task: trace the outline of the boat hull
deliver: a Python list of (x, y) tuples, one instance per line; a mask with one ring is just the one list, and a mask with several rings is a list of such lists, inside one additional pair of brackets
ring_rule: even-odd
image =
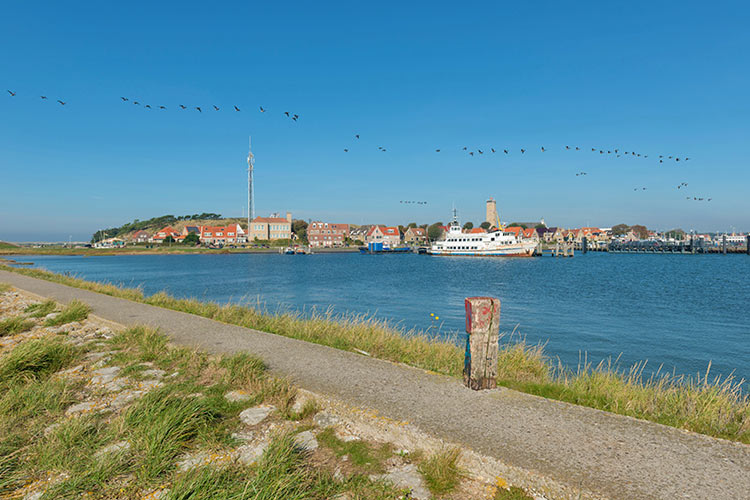
[(442, 256), (465, 256), (488, 257), (532, 257), (537, 247), (537, 244), (522, 244), (520, 245), (510, 245), (502, 248), (492, 249), (461, 250), (457, 249), (431, 249), (427, 252), (431, 255)]

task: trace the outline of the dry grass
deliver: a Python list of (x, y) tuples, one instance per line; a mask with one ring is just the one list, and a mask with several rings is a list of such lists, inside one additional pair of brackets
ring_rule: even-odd
[(452, 492), (458, 485), (465, 474), (457, 465), (462, 451), (458, 448), (449, 448), (441, 451), (428, 458), (420, 463), (419, 470), (423, 476), (428, 487), (433, 494), (439, 496)]
[[(745, 381), (732, 378), (710, 377), (710, 368), (705, 374), (689, 377), (660, 373), (654, 376), (644, 377), (645, 362), (623, 370), (614, 362), (604, 362), (594, 367), (586, 363), (572, 370), (554, 363), (544, 354), (544, 346), (528, 344), (511, 336), (499, 346), (498, 384), (528, 393), (652, 421), (713, 436), (750, 444), (750, 398), (742, 391)], [(224, 322), (355, 352), (364, 351), (372, 356), (453, 376), (461, 376), (464, 352), (456, 343), (434, 339), (415, 331), (405, 331), (371, 317), (351, 315), (338, 317), (329, 311), (321, 312), (312, 311), (308, 316), (291, 312), (269, 312), (260, 307), (247, 307), (186, 299), (177, 299), (162, 292), (146, 298), (140, 290), (90, 282), (37, 269), (19, 269), (0, 265), (2, 269), (114, 296), (193, 314)]]

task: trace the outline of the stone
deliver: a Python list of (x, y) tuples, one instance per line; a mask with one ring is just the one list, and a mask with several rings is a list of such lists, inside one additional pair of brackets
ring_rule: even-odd
[(313, 419), (315, 425), (322, 428), (326, 428), (334, 426), (340, 424), (340, 418), (332, 413), (325, 411), (321, 411), (316, 414)]
[(91, 379), (91, 383), (94, 384), (103, 385), (114, 380), (114, 379), (121, 369), (117, 366), (111, 366), (97, 369), (93, 372), (93, 376)]
[(253, 440), (255, 436), (253, 432), (251, 431), (242, 431), (238, 432), (233, 432), (231, 435), (232, 438), (241, 441), (249, 442)]
[(117, 392), (123, 389), (127, 384), (128, 380), (121, 378), (116, 378), (111, 381), (104, 384), (104, 389), (109, 392)]
[(151, 369), (141, 372), (141, 376), (152, 378), (161, 378), (165, 375), (166, 371), (159, 369)]
[(75, 404), (66, 409), (65, 414), (68, 416), (76, 415), (77, 414), (93, 412), (98, 406), (97, 402), (91, 401), (86, 401), (79, 403)]
[(408, 488), (411, 492), (411, 498), (418, 500), (429, 500), (431, 495), (423, 480), (422, 476), (419, 472), (415, 464), (407, 464), (402, 466), (391, 469), (385, 474), (374, 476), (370, 476), (374, 479), (383, 479), (390, 482), (397, 488)]
[(253, 465), (259, 460), (267, 448), (269, 443), (266, 441), (259, 442), (261, 443), (242, 445), (236, 449), (239, 453), (238, 460), (242, 465)]
[(95, 455), (96, 457), (111, 453), (116, 452), (123, 452), (129, 450), (131, 446), (128, 441), (119, 441), (121, 442), (114, 443), (104, 447), (97, 452)]
[(252, 394), (246, 391), (242, 390), (235, 390), (233, 391), (227, 392), (224, 396), (225, 399), (231, 402), (241, 402), (246, 401), (252, 398)]
[(273, 411), (275, 410), (275, 406), (260, 406), (256, 407), (248, 408), (242, 411), (239, 415), (240, 420), (246, 425), (251, 426), (259, 424), (262, 421)]
[(160, 387), (164, 385), (160, 380), (153, 379), (149, 380), (143, 380), (136, 382), (139, 389), (147, 391)]
[(85, 359), (88, 360), (93, 361), (97, 361), (107, 356), (109, 354), (105, 352), (91, 352), (87, 354), (86, 353)]
[(75, 367), (58, 372), (59, 376), (64, 376), (78, 374), (82, 372), (84, 368), (83, 365), (77, 365)]
[(121, 409), (131, 402), (140, 397), (144, 394), (144, 391), (128, 390), (124, 390), (115, 397), (110, 403), (110, 407), (116, 410)]
[(297, 446), (306, 451), (312, 451), (318, 448), (318, 444), (317, 440), (315, 436), (312, 432), (308, 430), (300, 433), (294, 436), (294, 441)]

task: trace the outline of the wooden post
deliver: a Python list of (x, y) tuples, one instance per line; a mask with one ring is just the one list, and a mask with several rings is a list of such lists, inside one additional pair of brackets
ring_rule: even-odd
[(499, 333), (500, 303), (499, 299), (490, 297), (470, 297), (465, 299), (467, 342), (466, 346), (464, 370), (464, 384), (473, 390), (492, 389), (496, 387)]
[(750, 255), (750, 234), (747, 234), (746, 239), (746, 254), (749, 255)]

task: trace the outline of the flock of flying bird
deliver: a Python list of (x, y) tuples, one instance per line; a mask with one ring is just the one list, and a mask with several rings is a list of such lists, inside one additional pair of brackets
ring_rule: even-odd
[[(603, 155), (615, 155), (616, 157), (627, 156), (647, 159), (650, 155), (629, 151), (620, 151), (620, 149), (601, 149), (592, 147), (589, 151)], [(664, 160), (678, 162), (691, 160), (687, 157), (680, 158), (673, 155), (658, 155), (659, 163), (664, 163)], [(120, 97), (123, 103), (130, 102), (145, 109), (153, 109), (150, 104), (142, 104), (138, 101), (125, 97)], [(467, 152), (469, 156), (474, 157), (475, 153), (479, 155), (486, 154), (482, 149), (470, 150), (467, 146), (463, 146), (461, 150)], [(502, 150), (491, 147), (487, 150), (492, 154), (501, 152), (506, 155), (510, 155), (512, 150), (503, 148)], [(288, 111), (282, 113), (288, 118), (295, 122), (299, 121), (300, 115)], [(400, 200), (401, 204), (427, 204), (427, 201), (412, 201)], [(580, 151), (582, 147), (565, 145), (565, 150), (571, 150)], [(688, 197), (687, 200), (704, 201), (703, 197)], [(199, 106), (194, 106), (191, 108), (202, 114), (203, 109)], [(16, 97), (17, 93), (8, 89), (7, 93), (12, 97)], [(676, 189), (687, 188), (687, 183), (682, 182)], [(65, 101), (58, 98), (56, 102), (63, 106), (67, 105)], [(154, 108), (161, 110), (167, 110), (167, 106), (159, 105)], [(188, 106), (181, 104), (177, 106), (182, 110), (188, 110)], [(220, 106), (212, 105), (213, 111), (221, 111)], [(238, 112), (242, 111), (237, 105), (233, 105), (233, 111)], [(259, 112), (264, 113), (268, 112), (263, 106), (259, 106)], [(574, 174), (578, 176), (587, 176), (587, 172), (580, 172)], [(634, 191), (646, 191), (646, 187), (634, 188)], [(386, 148), (378, 145), (378, 151), (387, 152)], [(549, 150), (542, 145), (540, 149), (541, 154)], [(529, 149), (520, 148), (520, 153), (525, 154)], [(41, 95), (39, 99), (48, 100), (47, 96)], [(355, 134), (354, 138), (358, 141), (361, 134)], [(350, 147), (342, 149), (346, 153), (350, 152)], [(435, 153), (441, 153), (443, 149), (435, 149)], [(713, 198), (705, 198), (707, 202)]]

